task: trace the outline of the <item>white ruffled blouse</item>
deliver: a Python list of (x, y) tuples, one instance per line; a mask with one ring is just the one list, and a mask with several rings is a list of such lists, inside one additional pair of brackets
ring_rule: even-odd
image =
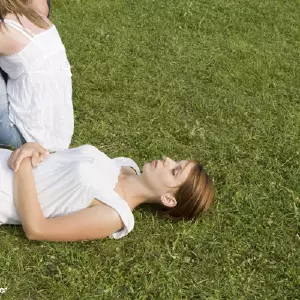
[(55, 151), (67, 149), (70, 145), (74, 127), (74, 121), (72, 99), (72, 86), (70, 65), (67, 58), (65, 49), (55, 25), (53, 25), (45, 31), (36, 35), (13, 20), (4, 19), (2, 22), (18, 31), (29, 39), (29, 43), (19, 52), (15, 54), (7, 56), (0, 56), (0, 66), (8, 75), (7, 90), (9, 105), (9, 116), (12, 122), (16, 125), (27, 142), (37, 142), (45, 148), (49, 150)]

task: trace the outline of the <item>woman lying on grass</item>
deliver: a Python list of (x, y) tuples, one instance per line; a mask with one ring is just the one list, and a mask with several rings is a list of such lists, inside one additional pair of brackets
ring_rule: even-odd
[(209, 208), (213, 201), (213, 191), (212, 182), (199, 163), (191, 160), (174, 161), (166, 157), (162, 160), (157, 160), (144, 164), (141, 175), (138, 167), (134, 161), (128, 158), (119, 158), (111, 159), (95, 147), (87, 145), (50, 154), (46, 150), (36, 143), (28, 143), (13, 152), (0, 148), (0, 224), (22, 224), (23, 228), (28, 239), (35, 240), (62, 241), (71, 241), (104, 238), (111, 235), (117, 239), (123, 237), (133, 229), (134, 221), (132, 211), (139, 205), (143, 203), (158, 203), (162, 205), (164, 214), (173, 219), (194, 219)]

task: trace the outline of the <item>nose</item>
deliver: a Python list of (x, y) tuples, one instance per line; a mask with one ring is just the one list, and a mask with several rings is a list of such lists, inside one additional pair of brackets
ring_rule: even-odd
[(163, 165), (165, 166), (167, 164), (174, 163), (174, 161), (168, 157), (166, 156), (164, 156), (163, 159)]

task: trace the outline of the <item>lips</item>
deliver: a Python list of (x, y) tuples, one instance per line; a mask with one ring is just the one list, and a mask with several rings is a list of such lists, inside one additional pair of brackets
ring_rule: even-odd
[(153, 167), (154, 166), (155, 169), (156, 167), (158, 162), (159, 161), (156, 160), (152, 161), (152, 163)]

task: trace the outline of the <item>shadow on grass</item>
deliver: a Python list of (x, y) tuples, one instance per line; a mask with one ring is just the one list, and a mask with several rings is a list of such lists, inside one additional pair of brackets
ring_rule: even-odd
[(27, 239), (21, 225), (16, 225), (4, 224), (3, 226), (2, 224), (0, 229), (4, 229), (2, 232), (4, 232), (4, 230), (6, 235), (10, 235), (11, 237), (15, 237), (24, 239), (28, 240)]
[(149, 204), (145, 203), (140, 205), (134, 210), (141, 212), (144, 213), (144, 212), (152, 215), (159, 218), (161, 217), (161, 212), (163, 207), (159, 204)]

